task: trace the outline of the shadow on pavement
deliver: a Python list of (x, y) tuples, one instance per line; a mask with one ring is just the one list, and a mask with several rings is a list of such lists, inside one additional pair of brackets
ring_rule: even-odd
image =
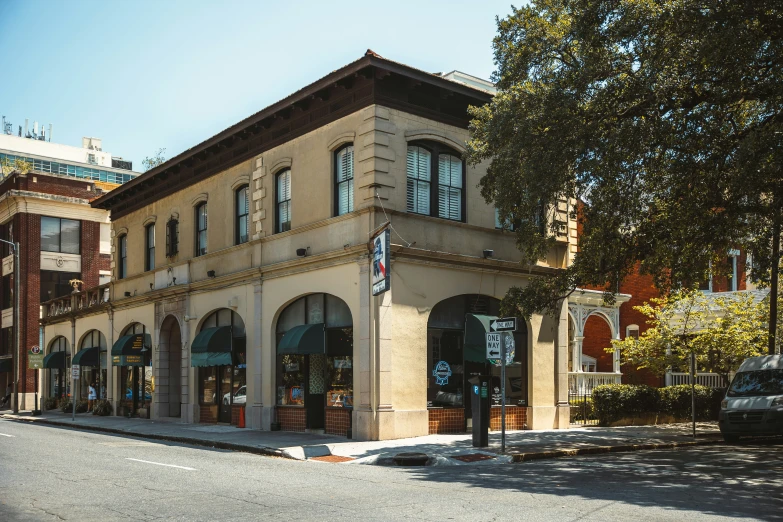
[(564, 458), (503, 466), (454, 468), (450, 467), (410, 468), (401, 471), (423, 481), (459, 484), (486, 489), (489, 496), (493, 490), (505, 490), (567, 497), (619, 502), (633, 505), (732, 517), (757, 517), (768, 520), (783, 520), (783, 445), (779, 440), (747, 443), (736, 446), (717, 445), (676, 451), (647, 451), (591, 457)]

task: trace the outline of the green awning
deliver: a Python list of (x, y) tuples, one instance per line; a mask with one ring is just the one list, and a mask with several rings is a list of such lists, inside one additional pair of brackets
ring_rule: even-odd
[(196, 335), (191, 345), (191, 367), (204, 367), (228, 365), (232, 365), (232, 332), (230, 326), (222, 326), (220, 327), (204, 329)]
[[(146, 366), (151, 354), (151, 338), (149, 334), (134, 334), (120, 337), (114, 344), (111, 351), (113, 365), (122, 366)], [(147, 351), (143, 351), (146, 346)]]
[(56, 351), (52, 352), (44, 357), (43, 368), (52, 369), (64, 369), (66, 366), (66, 351)]
[(293, 354), (321, 354), (325, 353), (325, 323), (319, 323), (317, 324), (300, 325), (292, 328), (286, 332), (277, 347), (277, 353), (280, 355)]
[(76, 365), (90, 367), (100, 367), (100, 347), (91, 347), (89, 348), (85, 348), (79, 351), (72, 359), (72, 365)]
[(0, 373), (4, 373), (8, 372), (9, 373), (13, 371), (13, 367), (12, 360), (11, 358), (8, 358), (4, 359), (0, 359)]
[(487, 362), (486, 353), (486, 335), (489, 331), (489, 324), (491, 320), (498, 319), (494, 316), (471, 314), (466, 314), (464, 345), (464, 359), (467, 361), (485, 363)]

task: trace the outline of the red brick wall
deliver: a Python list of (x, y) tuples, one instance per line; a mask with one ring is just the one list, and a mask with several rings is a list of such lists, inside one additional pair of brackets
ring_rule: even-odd
[(84, 283), (82, 290), (98, 286), (99, 282), (99, 271), (101, 269), (101, 261), (99, 252), (100, 244), (100, 223), (91, 221), (81, 221), (81, 259), (82, 265), (81, 274), (81, 278)]
[(27, 370), (27, 352), (34, 345), (39, 344), (40, 284), (40, 216), (32, 214), (21, 213), (14, 216), (14, 240), (20, 242), (20, 328), (19, 393), (31, 393), (35, 391), (35, 370)]
[(232, 405), (231, 415), (231, 419), (230, 424), (238, 427), (241, 411), (244, 410), (244, 406), (240, 405)]
[[(620, 292), (632, 295), (631, 299), (620, 306), (620, 335), (622, 339), (626, 338), (627, 326), (632, 325), (638, 325), (640, 335), (649, 328), (646, 316), (633, 308), (660, 296), (658, 289), (654, 286), (652, 276), (639, 274), (639, 264), (634, 273), (625, 278), (620, 287)], [(646, 384), (650, 386), (663, 386), (664, 382), (663, 377), (656, 375), (645, 369), (637, 370), (635, 366), (629, 365), (622, 365), (621, 370), (623, 374), (622, 382), (629, 384)]]
[(91, 200), (102, 194), (91, 181), (84, 180), (70, 179), (62, 177), (56, 177), (43, 174), (29, 173), (28, 175), (16, 177), (12, 182), (13, 187), (7, 187), (24, 191), (37, 192), (54, 195)]
[(276, 408), (277, 416), (277, 420), (280, 424), (283, 431), (303, 432), (306, 430), (306, 416), (304, 408), (278, 407)]
[[(526, 425), (527, 407), (511, 406), (506, 406), (506, 430), (521, 430), (526, 429)], [(502, 429), (502, 412), (500, 407), (492, 407), (490, 410), (490, 430), (499, 431)]]
[(199, 423), (217, 423), (217, 406), (213, 405), (200, 405), (199, 408), (200, 410)]
[(584, 354), (597, 359), (596, 372), (609, 372), (613, 371), (613, 354), (605, 352), (605, 348), (611, 347), (611, 330), (606, 320), (600, 316), (592, 315), (587, 319), (584, 330), (583, 353)]
[(351, 418), (352, 410), (343, 408), (326, 408), (325, 427), (325, 433), (342, 436), (347, 436), (347, 432), (351, 425)]
[(429, 418), (429, 434), (465, 433), (466, 427), (464, 409), (460, 408), (449, 408), (447, 409), (432, 409), (428, 410)]

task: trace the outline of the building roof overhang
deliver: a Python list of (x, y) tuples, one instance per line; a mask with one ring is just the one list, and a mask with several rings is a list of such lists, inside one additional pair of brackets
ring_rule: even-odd
[(93, 201), (92, 206), (112, 211), (112, 219), (119, 217), (194, 183), (247, 160), (261, 153), (369, 105), (378, 104), (420, 115), (444, 123), (466, 128), (469, 121), (467, 110), (468, 105), (482, 105), (492, 100), (492, 95), (484, 91), (386, 59), (369, 50), (363, 57), (335, 71), (189, 149)]

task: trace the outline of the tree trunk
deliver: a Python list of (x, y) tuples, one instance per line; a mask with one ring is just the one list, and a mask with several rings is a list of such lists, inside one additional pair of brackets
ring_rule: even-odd
[(778, 284), (779, 268), (780, 246), (780, 219), (776, 209), (773, 224), (772, 253), (771, 260), (770, 293), (768, 344), (768, 351), (769, 355), (774, 355), (776, 348), (777, 303), (778, 297)]

